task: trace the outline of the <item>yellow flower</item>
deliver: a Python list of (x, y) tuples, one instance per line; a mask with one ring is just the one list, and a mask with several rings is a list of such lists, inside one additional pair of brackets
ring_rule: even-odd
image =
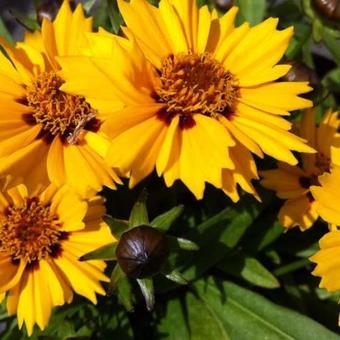
[(28, 334), (32, 334), (34, 324), (38, 324), (42, 330), (46, 327), (53, 307), (72, 302), (73, 296), (73, 291), (96, 303), (96, 293), (105, 294), (99, 281), (110, 281), (103, 273), (105, 266), (105, 262), (97, 260), (80, 262), (79, 257), (100, 247), (115, 241), (108, 228), (101, 218), (104, 212), (103, 199), (97, 196), (85, 202), (69, 185), (58, 188), (54, 184), (31, 193), (25, 185), (21, 184), (0, 193), (0, 294), (3, 298), (7, 293), (7, 310), (9, 315), (17, 314), (19, 328), (25, 322)]
[(292, 166), (282, 163), (278, 163), (278, 169), (265, 171), (261, 172), (263, 179), (261, 183), (265, 187), (276, 191), (278, 197), (286, 200), (279, 213), (279, 220), (282, 225), (287, 228), (291, 228), (295, 226), (299, 226), (301, 230), (305, 230), (313, 225), (319, 215), (317, 205), (311, 193), (311, 185), (319, 185), (320, 175), (330, 171), (331, 167), (335, 164), (339, 164), (340, 158), (336, 156), (331, 152), (331, 148), (339, 137), (337, 133), (340, 123), (337, 112), (327, 111), (318, 127), (315, 123), (315, 110), (309, 110), (304, 113), (299, 129), (299, 135), (308, 141), (311, 146), (317, 150), (317, 154), (303, 154), (300, 166)]
[[(77, 54), (78, 49), (85, 41), (84, 33), (91, 31), (92, 19), (84, 17), (83, 10), (80, 4), (73, 13), (65, 0), (53, 24), (44, 18), (41, 32), (27, 33), (24, 42), (20, 42), (13, 48), (1, 39), (0, 43), (6, 48), (10, 60), (0, 53), (0, 175), (10, 174), (18, 179), (27, 178), (27, 185), (40, 182), (46, 184), (50, 181), (60, 185), (67, 183), (77, 188), (82, 194), (86, 194), (89, 188), (98, 191), (105, 185), (114, 188), (113, 180), (119, 183), (119, 178), (103, 160), (110, 142), (102, 132), (103, 117), (81, 96), (72, 96), (61, 91), (60, 86), (65, 82), (58, 74), (60, 67), (56, 57)], [(84, 71), (78, 68), (78, 72)]]
[[(319, 181), (322, 186), (315, 186), (311, 187), (311, 191), (313, 196), (316, 201), (316, 210), (325, 221), (332, 225), (340, 226), (340, 194), (339, 190), (340, 176), (340, 169), (338, 163), (337, 166), (333, 167), (332, 172), (319, 177)], [(338, 147), (336, 151), (338, 153)]]
[[(119, 7), (127, 25), (123, 30), (129, 40), (115, 37), (104, 31), (88, 36), (90, 47), (82, 52), (87, 56), (60, 58), (63, 78), (67, 81), (62, 87), (64, 91), (77, 95), (84, 95), (93, 107), (110, 118), (111, 127), (105, 131), (113, 140), (107, 155), (108, 162), (130, 177), (130, 188), (156, 169), (159, 176), (163, 175), (167, 186), (171, 186), (179, 178), (198, 198), (202, 198), (206, 181), (224, 190), (235, 202), (238, 198), (237, 183), (246, 191), (257, 195), (250, 181), (258, 175), (251, 151), (262, 158), (264, 153), (291, 164), (296, 164), (297, 160), (290, 150), (305, 152), (314, 152), (301, 139), (288, 132), (291, 124), (280, 116), (289, 115), (289, 111), (312, 106), (311, 102), (297, 96), (311, 90), (307, 83), (293, 82), (274, 82), (289, 71), (290, 65), (274, 65), (282, 58), (293, 32), (292, 27), (282, 31), (276, 31), (278, 20), (271, 18), (252, 28), (246, 23), (235, 29), (234, 24), (237, 7), (232, 8), (223, 18), (218, 18), (216, 10), (210, 13), (207, 6), (198, 9), (195, 0), (161, 0), (157, 9), (145, 0), (133, 0), (129, 3), (119, 0)], [(76, 75), (79, 68), (86, 71)]]
[(314, 255), (309, 259), (313, 262), (318, 264), (317, 265), (313, 272), (313, 275), (318, 276), (322, 278), (319, 286), (326, 289), (331, 292), (333, 292), (340, 289), (340, 282), (339, 278), (340, 274), (340, 230), (335, 230), (329, 232), (321, 238), (319, 242), (320, 250)]

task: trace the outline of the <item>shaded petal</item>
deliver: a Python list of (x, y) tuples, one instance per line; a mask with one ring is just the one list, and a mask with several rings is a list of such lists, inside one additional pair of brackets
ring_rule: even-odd
[(295, 226), (299, 226), (302, 231), (303, 231), (309, 228), (314, 224), (318, 217), (315, 207), (314, 203), (305, 195), (292, 199), (287, 200), (282, 207), (279, 212), (279, 220), (282, 225), (287, 228), (291, 228)]

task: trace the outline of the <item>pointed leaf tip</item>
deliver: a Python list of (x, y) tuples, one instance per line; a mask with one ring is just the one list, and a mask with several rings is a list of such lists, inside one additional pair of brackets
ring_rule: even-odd
[(118, 243), (116, 241), (115, 243), (111, 243), (95, 250), (84, 255), (79, 258), (80, 261), (97, 260), (104, 260), (109, 261), (116, 260), (116, 253), (115, 255), (116, 248)]
[(146, 205), (147, 195), (148, 195), (146, 190), (144, 189), (137, 200), (132, 209), (131, 212), (129, 220), (129, 227), (133, 227), (141, 225), (145, 225), (149, 224), (148, 212), (147, 211)]
[(147, 309), (148, 311), (152, 311), (154, 307), (155, 300), (154, 295), (154, 290), (153, 283), (152, 279), (137, 279), (138, 285), (139, 283), (140, 288), (145, 300)]
[(184, 207), (183, 205), (179, 205), (160, 215), (155, 218), (150, 224), (154, 227), (164, 231), (167, 231), (178, 217), (183, 213)]

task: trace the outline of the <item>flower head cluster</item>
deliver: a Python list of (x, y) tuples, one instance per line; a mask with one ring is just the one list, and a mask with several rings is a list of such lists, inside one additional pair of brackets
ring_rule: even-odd
[(318, 127), (315, 121), (316, 115), (315, 110), (308, 110), (303, 115), (301, 122), (297, 127), (298, 133), (301, 137), (307, 140), (311, 146), (318, 152), (314, 154), (302, 154), (301, 159), (300, 166), (293, 166), (280, 162), (277, 169), (264, 171), (261, 174), (263, 178), (262, 183), (266, 188), (275, 190), (279, 197), (286, 200), (279, 213), (279, 220), (284, 227), (288, 228), (299, 226), (301, 230), (305, 230), (313, 225), (319, 215), (317, 207), (318, 203), (313, 196), (311, 191), (311, 187), (320, 185), (320, 176), (330, 171), (334, 165), (340, 165), (340, 160), (339, 156), (332, 147), (339, 137), (338, 131), (340, 124), (338, 117), (338, 113), (330, 110), (325, 113)]
[[(314, 152), (302, 139), (289, 132), (290, 124), (282, 116), (289, 115), (289, 111), (312, 106), (311, 102), (297, 95), (310, 91), (308, 84), (303, 82), (281, 82), (277, 80), (289, 71), (291, 65), (276, 65), (283, 56), (293, 32), (291, 28), (281, 31), (276, 30), (278, 20), (271, 18), (252, 28), (246, 23), (236, 28), (234, 24), (237, 8), (233, 8), (222, 17), (218, 17), (216, 11), (210, 12), (206, 5), (199, 9), (194, 0), (178, 1), (161, 0), (158, 9), (143, 0), (134, 0), (129, 3), (119, 0), (120, 9), (127, 26), (123, 30), (128, 39), (115, 36), (102, 30), (94, 34), (88, 34), (88, 44), (82, 57), (70, 56), (58, 58), (62, 67), (61, 76), (66, 81), (62, 88), (65, 92), (84, 97), (95, 109), (109, 117), (110, 124), (102, 128), (112, 141), (105, 158), (109, 165), (119, 169), (120, 173), (130, 177), (131, 188), (156, 169), (159, 176), (163, 176), (167, 186), (171, 186), (179, 178), (198, 199), (203, 197), (205, 182), (223, 190), (234, 201), (238, 200), (237, 184), (252, 195), (258, 196), (251, 182), (258, 177), (252, 153), (262, 158), (266, 154), (295, 166), (297, 161), (291, 150), (303, 152)], [(79, 74), (78, 67), (87, 70)], [(145, 26), (145, 19), (152, 24)]]
[[(96, 293), (104, 294), (100, 281), (107, 281), (104, 262), (100, 260), (78, 261), (83, 255), (116, 241), (108, 227), (102, 222), (103, 200), (95, 195), (105, 186), (113, 189), (122, 182), (119, 177), (129, 177), (129, 186), (133, 187), (155, 170), (169, 188), (179, 179), (198, 199), (202, 199), (207, 182), (219, 188), (235, 202), (239, 199), (238, 187), (260, 199), (251, 181), (259, 178), (253, 155), (263, 158), (266, 154), (281, 162), (278, 169), (264, 173), (264, 185), (277, 191), (279, 196), (287, 200), (280, 214), (281, 221), (287, 228), (296, 224), (304, 229), (309, 227), (319, 215), (338, 225), (340, 211), (325, 200), (325, 191), (335, 196), (333, 178), (339, 175), (336, 169), (332, 175), (319, 176), (340, 162), (340, 155), (332, 154), (331, 146), (336, 138), (339, 122), (335, 113), (327, 112), (319, 127), (315, 127), (313, 111), (307, 111), (299, 128), (299, 137), (291, 132), (291, 123), (284, 118), (292, 111), (312, 107), (312, 101), (299, 96), (311, 90), (307, 82), (286, 82), (281, 79), (290, 69), (291, 65), (279, 64), (293, 34), (293, 28), (277, 30), (278, 19), (270, 18), (251, 28), (247, 22), (236, 28), (234, 21), (238, 10), (234, 6), (222, 17), (205, 6), (198, 8), (195, 0), (161, 0), (156, 8), (145, 0), (117, 1), (126, 25), (122, 29), (125, 37), (114, 35), (102, 29), (92, 33), (92, 18), (86, 18), (80, 4), (72, 12), (69, 1), (65, 0), (53, 22), (44, 17), (40, 32), (26, 33), (24, 41), (11, 46), (1, 38), (0, 42), (7, 54), (0, 53), (0, 177), (5, 180), (0, 195), (0, 295), (7, 298), (8, 314), (17, 314), (20, 328), (24, 322), (30, 335), (36, 323), (42, 329), (46, 327), (52, 308), (72, 301), (73, 291), (96, 303)], [(298, 160), (294, 152), (303, 152), (301, 167), (296, 167)], [(330, 273), (325, 269), (315, 273)], [(311, 192), (317, 200), (311, 200)]]

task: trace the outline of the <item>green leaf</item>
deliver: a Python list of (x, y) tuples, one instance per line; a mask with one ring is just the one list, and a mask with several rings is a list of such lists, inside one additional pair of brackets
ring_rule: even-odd
[(116, 264), (111, 274), (110, 283), (107, 291), (107, 295), (110, 296), (113, 294), (117, 287), (118, 282), (125, 277), (126, 277), (126, 275), (118, 264)]
[(166, 305), (164, 304), (156, 305), (158, 314), (157, 333), (158, 333), (155, 339), (180, 340), (188, 340), (190, 339), (188, 326), (186, 322), (187, 313), (185, 304), (179, 298), (175, 298), (168, 301)]
[(241, 23), (247, 20), (250, 24), (255, 25), (261, 22), (263, 19), (265, 15), (266, 9), (266, 1), (264, 0), (237, 0), (236, 4), (239, 6), (239, 11), (237, 19), (237, 23)]
[(111, 279), (109, 287), (107, 293), (110, 297), (114, 292), (116, 292), (118, 300), (124, 307), (129, 312), (133, 310), (133, 303), (132, 288), (129, 280), (118, 264), (117, 264), (113, 270), (111, 275)]
[(266, 200), (261, 204), (249, 197), (245, 197), (240, 203), (233, 207), (228, 207), (216, 215), (199, 225), (190, 233), (185, 238), (195, 241), (201, 249), (186, 261), (190, 263), (190, 267), (183, 273), (188, 279), (192, 280), (202, 275), (210, 268), (225, 257), (226, 254), (237, 245), (249, 226), (253, 223), (255, 219), (266, 206)]
[(117, 284), (117, 296), (119, 301), (124, 307), (128, 312), (132, 312), (134, 308), (132, 291), (132, 287), (130, 282), (128, 278), (126, 277), (122, 277)]
[(179, 238), (171, 236), (167, 236), (170, 246), (170, 250), (171, 249), (175, 251), (179, 249), (191, 251), (195, 251), (199, 250), (199, 246), (195, 243), (189, 240), (181, 238)]
[(285, 54), (288, 60), (289, 59), (290, 60), (296, 58), (301, 53), (302, 53), (303, 48), (310, 37), (312, 33), (312, 31), (311, 26), (304, 23), (296, 22), (298, 23), (294, 23), (294, 30), (296, 33), (293, 37), (290, 42), (287, 50)]
[(189, 293), (186, 298), (186, 302), (187, 314), (190, 332), (190, 340), (205, 340), (210, 339), (227, 340), (231, 339), (228, 329), (224, 325), (220, 317), (213, 308), (203, 301), (199, 299), (193, 294)]
[(131, 212), (129, 220), (129, 225), (131, 228), (136, 226), (149, 224), (148, 212), (146, 207), (147, 193), (144, 189), (138, 199), (134, 205)]
[[(337, 335), (311, 319), (287, 308), (275, 304), (256, 293), (252, 292), (233, 283), (229, 282), (214, 281), (211, 278), (206, 281), (201, 280), (196, 282), (195, 287), (201, 303), (201, 310), (205, 305), (205, 309), (211, 310), (212, 315), (224, 330), (226, 335), (233, 339), (251, 340), (276, 339), (280, 340), (284, 339), (297, 340), (311, 340), (328, 339), (326, 340), (339, 339)], [(194, 311), (190, 309), (188, 313), (189, 323), (191, 318), (191, 313), (199, 313), (200, 309), (196, 307)], [(210, 325), (206, 323), (205, 327), (209, 329)], [(194, 321), (198, 317), (193, 314)]]
[(278, 288), (280, 285), (278, 281), (273, 274), (272, 274), (256, 259), (246, 254), (241, 251), (235, 253), (228, 256), (218, 263), (218, 268), (223, 271), (237, 277), (240, 277), (249, 282), (257, 286), (264, 288)]
[(96, 4), (97, 0), (90, 0), (86, 1), (83, 5), (83, 7), (86, 13), (88, 14)]
[(5, 24), (2, 18), (0, 16), (0, 36), (2, 36), (8, 43), (13, 44), (14, 42), (14, 41), (10, 33), (5, 25)]
[(120, 30), (120, 26), (123, 24), (123, 20), (120, 14), (117, 3), (117, 0), (107, 0), (108, 4), (108, 13), (109, 17), (112, 27), (113, 32), (116, 34), (118, 34)]
[(339, 46), (340, 44), (339, 39), (337, 39), (331, 35), (329, 31), (325, 28), (323, 26), (323, 28), (321, 31), (321, 36), (324, 43), (331, 53), (333, 55), (334, 59), (338, 66), (340, 66), (340, 50)]
[(330, 90), (336, 92), (340, 92), (340, 68), (336, 68), (336, 69), (331, 70), (324, 78), (322, 81), (323, 84)]
[(29, 17), (31, 16), (24, 15), (19, 11), (13, 8), (10, 11), (11, 15), (15, 18), (17, 22), (21, 24), (21, 26), (25, 27), (25, 29), (32, 32), (36, 31), (40, 29), (40, 25), (38, 22), (37, 17), (36, 15)]
[(189, 283), (188, 282), (182, 275), (178, 270), (174, 269), (169, 273), (165, 274), (166, 278), (181, 285), (185, 285)]
[(183, 213), (184, 208), (183, 204), (179, 206), (175, 207), (168, 211), (156, 217), (150, 224), (154, 227), (164, 231), (167, 231), (178, 217)]
[(128, 221), (117, 219), (114, 218), (109, 215), (104, 215), (103, 218), (104, 222), (109, 226), (113, 235), (120, 236), (126, 231), (130, 228), (129, 227)]
[(155, 301), (154, 292), (153, 282), (151, 278), (147, 278), (143, 279), (137, 279), (138, 285), (139, 283), (140, 288), (145, 300), (147, 309), (148, 311), (152, 311), (154, 306)]
[(84, 261), (97, 259), (109, 261), (112, 260), (116, 260), (116, 249), (118, 242), (116, 242), (104, 246), (100, 248), (86, 254), (80, 257), (79, 261)]
[(310, 264), (310, 262), (308, 258), (305, 258), (298, 260), (283, 266), (276, 269), (274, 273), (278, 276), (285, 275), (289, 273), (297, 270), (304, 267), (309, 264)]

